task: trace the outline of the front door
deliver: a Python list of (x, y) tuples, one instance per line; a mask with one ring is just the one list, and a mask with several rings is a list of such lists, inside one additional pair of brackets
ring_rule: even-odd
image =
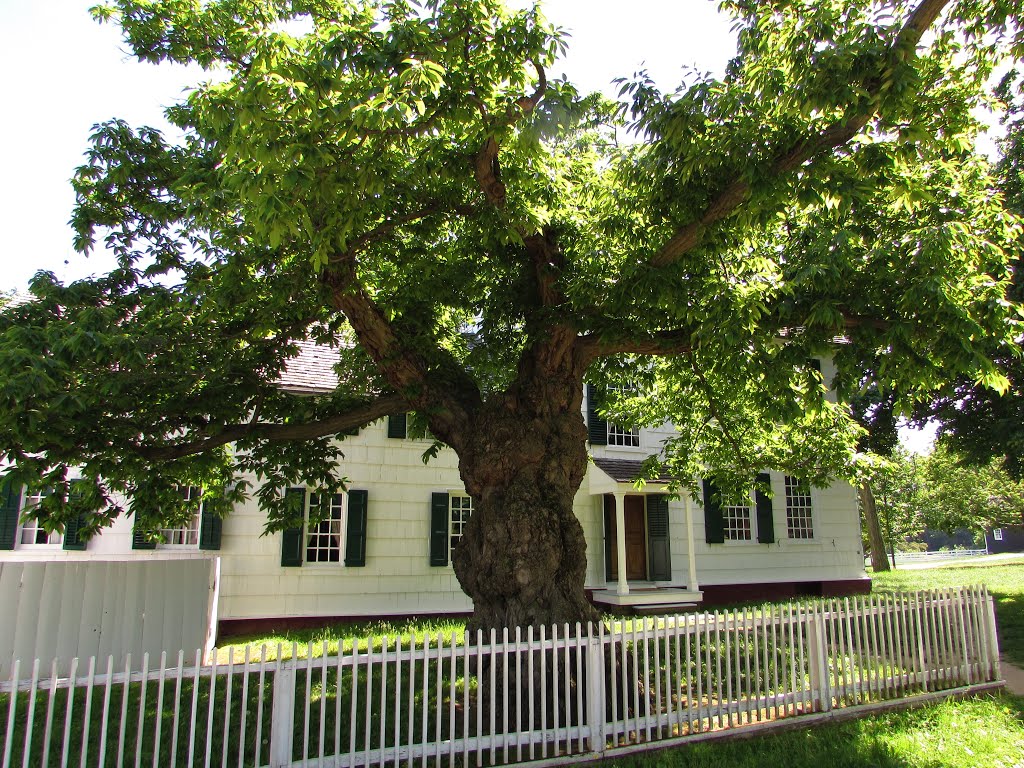
[[(645, 501), (643, 496), (630, 495), (625, 497), (624, 514), (626, 561), (626, 580), (647, 580), (646, 526)], [(608, 563), (608, 580), (618, 579), (618, 555), (616, 535), (615, 497), (609, 494), (605, 498), (606, 559)]]

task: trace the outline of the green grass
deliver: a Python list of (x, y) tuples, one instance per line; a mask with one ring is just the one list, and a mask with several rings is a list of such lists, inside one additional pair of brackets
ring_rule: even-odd
[[(690, 745), (606, 762), (618, 768), (749, 768), (780, 765), (790, 768), (980, 768), (1024, 768), (1024, 698), (1004, 694), (946, 701), (906, 711), (879, 714), (848, 722), (812, 726), (767, 736)], [(874, 591), (880, 594), (980, 584), (986, 585), (995, 599), (1001, 651), (1006, 659), (1024, 666), (1024, 557), (994, 564), (965, 563), (939, 568), (900, 570), (872, 575)]]
[(899, 570), (872, 575), (875, 592), (884, 593), (943, 588), (976, 584), (986, 585), (996, 601), (996, 611), (1001, 651), (1004, 657), (1019, 666), (1024, 666), (1024, 557), (1017, 559), (999, 561), (999, 565), (977, 564), (965, 564), (939, 568)]
[(233, 636), (223, 642), (218, 649), (217, 659), (219, 664), (227, 663), (232, 652), (236, 663), (242, 660), (247, 646), (252, 659), (259, 659), (265, 644), (267, 660), (276, 660), (279, 644), (282, 659), (309, 656), (334, 655), (341, 651), (352, 651), (357, 642), (360, 649), (366, 649), (369, 637), (379, 649), (382, 638), (388, 638), (392, 647), (397, 636), (406, 648), (412, 639), (419, 646), (425, 637), (443, 635), (448, 643), (452, 634), (460, 641), (465, 629), (465, 620), (457, 617), (430, 617), (334, 623), (325, 627)]
[(1024, 698), (1007, 696), (984, 697), (950, 700), (911, 710), (881, 714), (852, 721), (807, 727), (762, 737), (702, 743), (625, 758), (613, 759), (601, 764), (618, 768), (751, 768), (763, 766), (783, 766), (789, 768), (1013, 768), (1024, 765)]
[[(783, 765), (789, 768), (826, 765), (830, 768), (938, 768), (966, 766), (1024, 767), (1024, 698), (1001, 695), (942, 702), (908, 711), (880, 714), (853, 721), (809, 726), (765, 736), (700, 743), (609, 761), (609, 765), (637, 768)], [(459, 618), (435, 618), (338, 624), (323, 628), (235, 637), (218, 652), (218, 663), (225, 663), (231, 653), (236, 664), (242, 661), (246, 648), (255, 660), (266, 644), (268, 659), (276, 659), (280, 643), (282, 658), (317, 656), (352, 649), (356, 641), (364, 649), (369, 636), (376, 648), (386, 636), (392, 646), (397, 636), (405, 647), (439, 635), (461, 642), (466, 623)], [(902, 570), (874, 576), (875, 592), (886, 593), (983, 583), (996, 598), (1002, 650), (1008, 659), (1024, 664), (1024, 560), (994, 565), (954, 565), (934, 569)], [(137, 744), (131, 726), (138, 718), (139, 685), (129, 685), (127, 756), (130, 763), (138, 746), (144, 764), (152, 764), (155, 722), (162, 721), (160, 760), (167, 760), (167, 743), (173, 723), (168, 691), (161, 706), (153, 697), (153, 683), (145, 706), (146, 736)], [(315, 672), (311, 687), (315, 713), (325, 706), (329, 725), (333, 726), (335, 690), (345, 696), (350, 682), (329, 674), (327, 692), (320, 691), (319, 675)], [(197, 695), (198, 747), (203, 752), (210, 693), (204, 680)], [(215, 693), (213, 706), (215, 723), (222, 724), (225, 712), (222, 686)], [(461, 701), (461, 669), (442, 670), (446, 687), (450, 678)], [(211, 743), (217, 765), (225, 745), (215, 724)], [(55, 723), (62, 723), (67, 694), (61, 692), (56, 699)], [(16, 715), (15, 745), (23, 741), (24, 716)], [(256, 714), (254, 701), (249, 703), (247, 739), (249, 743)], [(227, 746), (229, 764), (238, 764), (237, 745), (230, 740)], [(359, 745), (378, 742), (375, 732), (358, 734)], [(111, 711), (118, 714), (122, 687), (113, 690)], [(91, 723), (90, 749), (94, 750), (99, 736), (97, 723)], [(84, 701), (75, 701), (75, 723), (82, 722)], [(252, 765), (255, 745), (248, 743), (243, 763)], [(302, 711), (297, 707), (296, 736), (302, 732)], [(71, 750), (72, 763), (77, 763), (81, 747), (77, 743)], [(339, 715), (347, 733), (348, 709), (344, 706)], [(238, 725), (239, 708), (233, 703), (232, 726)], [(305, 690), (305, 672), (298, 672), (299, 691)], [(0, 697), (0, 715), (7, 715), (6, 697)], [(33, 727), (38, 741), (43, 723), (38, 718)], [(265, 761), (267, 745), (265, 736), (259, 748)], [(263, 714), (266, 723), (270, 716), (268, 698)], [(273, 672), (268, 672), (266, 690), (268, 694)], [(100, 702), (94, 697), (92, 721)], [(0, 722), (0, 745), (6, 722)], [(182, 703), (190, 710), (190, 695)], [(184, 687), (189, 694), (192, 685), (186, 680)]]

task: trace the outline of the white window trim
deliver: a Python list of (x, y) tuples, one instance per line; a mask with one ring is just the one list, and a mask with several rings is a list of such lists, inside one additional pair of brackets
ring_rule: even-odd
[[(184, 486), (180, 488), (185, 495), (185, 501), (190, 502), (194, 501), (192, 490), (197, 491), (199, 503), (193, 516), (195, 543), (173, 543), (160, 540), (155, 541), (158, 549), (177, 551), (189, 551), (198, 550), (201, 534), (203, 505), (202, 500), (202, 489), (192, 486)], [(177, 526), (173, 528), (164, 528), (158, 529), (158, 533), (165, 537), (176, 532), (185, 532), (186, 534), (192, 530), (192, 525), (188, 526)]]
[(795, 538), (790, 536), (789, 515), (789, 497), (787, 492), (789, 487), (785, 481), (791, 476), (783, 475), (783, 491), (782, 498), (783, 502), (784, 520), (786, 535), (785, 539), (786, 543), (800, 545), (816, 543), (819, 541), (818, 532), (818, 518), (816, 513), (817, 503), (815, 495), (815, 490), (810, 484), (806, 484), (807, 494), (809, 501), (810, 537)]
[(1003, 541), (1003, 528), (993, 528), (993, 541)]
[[(48, 534), (47, 541), (42, 543), (34, 542), (23, 542), (22, 538), (26, 529), (22, 517), (27, 509), (39, 503), (45, 495), (30, 495), (26, 487), (22, 485), (17, 524), (15, 534), (15, 551), (21, 549), (39, 551), (59, 550), (63, 548), (64, 537), (62, 533), (55, 532)], [(31, 530), (36, 531), (42, 530), (41, 526), (32, 525)]]
[(314, 495), (321, 496), (328, 494), (314, 494), (308, 487), (305, 494), (302, 540), (302, 567), (314, 569), (330, 569), (345, 568), (344, 562), (347, 544), (347, 522), (349, 506), (348, 493), (339, 493), (341, 500), (339, 523), (339, 556), (337, 561), (314, 561), (309, 559), (309, 539), (311, 534), (309, 524), (309, 512), (311, 504), (311, 500)]
[(465, 526), (473, 512), (473, 506), (472, 497), (463, 490), (449, 490), (448, 517), (448, 559), (449, 567), (452, 567), (453, 562), (454, 550), (456, 542), (455, 525), (455, 510), (454, 499), (464, 499), (468, 504), (468, 511), (464, 519), (459, 522), (461, 529), (457, 537), (459, 542), (463, 538)]
[(757, 517), (756, 514), (756, 501), (752, 489), (748, 496), (748, 503), (746, 507), (748, 513), (750, 536), (749, 538), (730, 538), (728, 534), (729, 529), (726, 523), (726, 510), (730, 508), (737, 508), (737, 505), (722, 504), (721, 509), (723, 520), (724, 544), (732, 546), (745, 546), (758, 543)]

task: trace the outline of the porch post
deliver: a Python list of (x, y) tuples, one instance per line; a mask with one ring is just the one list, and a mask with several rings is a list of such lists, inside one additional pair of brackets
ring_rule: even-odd
[(688, 550), (688, 590), (695, 591), (699, 589), (697, 577), (695, 554), (693, 525), (691, 501), (689, 494), (685, 494), (684, 499), (686, 530)]
[(626, 558), (624, 508), (624, 500), (625, 494), (621, 492), (614, 492), (616, 523), (617, 573), (618, 582), (617, 595), (627, 595), (629, 591), (626, 574)]

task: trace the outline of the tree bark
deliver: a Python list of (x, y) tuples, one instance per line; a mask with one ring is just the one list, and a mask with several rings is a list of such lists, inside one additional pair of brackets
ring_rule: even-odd
[(474, 612), (468, 628), (485, 630), (593, 621), (599, 616), (585, 596), (586, 546), (583, 530), (573, 511), (573, 501), (587, 470), (586, 431), (580, 407), (582, 402), (582, 373), (574, 373), (552, 378), (541, 376), (489, 400), (476, 412), (471, 433), (461, 443), (460, 472), (474, 509), (453, 554), (454, 570), (463, 589), (473, 600)]
[(868, 533), (870, 553), (873, 571), (882, 572), (891, 570), (878, 518), (874, 497), (869, 483), (865, 481), (860, 485), (859, 493), (862, 511)]

